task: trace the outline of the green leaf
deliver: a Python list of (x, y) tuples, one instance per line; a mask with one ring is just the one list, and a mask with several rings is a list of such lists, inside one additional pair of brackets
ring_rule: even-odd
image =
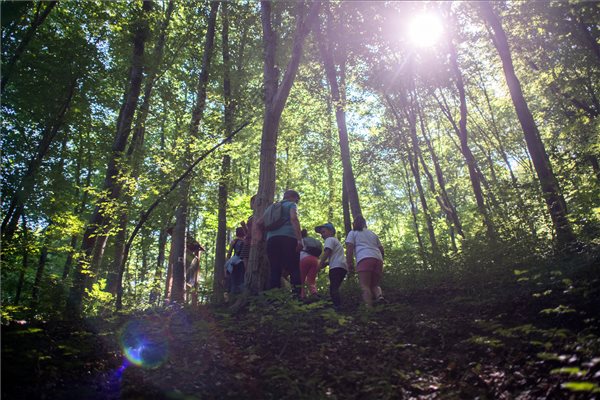
[(570, 375), (583, 376), (585, 375), (590, 371), (586, 370), (581, 370), (580, 368), (576, 367), (563, 367), (551, 370), (551, 374), (566, 374)]
[(585, 392), (600, 393), (600, 387), (596, 384), (592, 382), (567, 382), (562, 384), (561, 383), (561, 387), (575, 392)]

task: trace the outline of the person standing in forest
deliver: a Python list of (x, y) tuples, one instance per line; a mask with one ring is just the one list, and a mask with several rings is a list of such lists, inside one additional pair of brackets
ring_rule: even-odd
[(354, 272), (354, 255), (356, 255), (356, 267), (362, 292), (362, 296), (367, 308), (371, 308), (374, 300), (379, 301), (383, 300), (382, 292), (379, 285), (383, 274), (383, 262), (384, 250), (377, 235), (371, 231), (367, 229), (365, 220), (362, 215), (358, 215), (354, 220), (353, 229), (348, 235), (346, 241), (346, 260), (348, 264), (350, 272)]
[[(238, 294), (242, 292), (244, 283), (245, 267), (244, 263), (241, 257), (244, 244), (245, 232), (244, 228), (238, 227), (236, 230), (236, 238), (234, 238), (230, 244), (229, 251), (227, 257), (229, 261), (226, 264), (232, 271), (226, 270), (225, 275), (230, 274), (229, 279), (229, 292), (232, 294)], [(237, 257), (237, 261), (232, 261), (232, 256)]]
[[(300, 295), (300, 287), (301, 283), (300, 276), (299, 261), (300, 251), (303, 246), (299, 220), (297, 214), (297, 205), (300, 199), (299, 194), (293, 190), (287, 190), (284, 194), (283, 198), (279, 203), (280, 211), (278, 227), (270, 230), (266, 229), (265, 222), (265, 213), (257, 222), (258, 226), (263, 232), (267, 230), (266, 238), (267, 242), (266, 250), (270, 265), (270, 274), (269, 289), (281, 287), (281, 276), (284, 269), (290, 273), (290, 280), (293, 292), (297, 295)], [(268, 207), (266, 211), (270, 211)]]
[(319, 268), (319, 258), (322, 252), (322, 244), (316, 239), (308, 236), (306, 229), (302, 229), (301, 233), (303, 238), (303, 248), (300, 254), (300, 270), (302, 287), (301, 292), (301, 297), (305, 299), (306, 295), (305, 285), (308, 285), (308, 289), (312, 297), (313, 296), (317, 296), (316, 279)]
[(341, 306), (341, 299), (339, 289), (347, 273), (347, 265), (345, 260), (343, 247), (339, 240), (334, 236), (336, 231), (332, 223), (328, 222), (315, 228), (315, 232), (320, 233), (324, 241), (324, 250), (319, 262), (319, 268), (322, 269), (329, 263), (330, 294), (335, 310), (339, 310)]

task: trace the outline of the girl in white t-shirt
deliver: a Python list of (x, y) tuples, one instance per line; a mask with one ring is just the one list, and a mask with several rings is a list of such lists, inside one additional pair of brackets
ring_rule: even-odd
[(347, 266), (344, 257), (344, 250), (342, 245), (335, 236), (335, 228), (329, 221), (328, 223), (315, 227), (315, 231), (321, 235), (324, 240), (324, 250), (319, 263), (320, 269), (324, 269), (328, 260), (329, 266), (330, 294), (335, 309), (338, 310), (341, 305), (341, 301), (339, 289), (347, 273)]
[(356, 268), (359, 276), (363, 299), (368, 308), (372, 307), (373, 299), (379, 300), (383, 300), (381, 289), (379, 285), (383, 274), (383, 262), (384, 250), (379, 239), (376, 234), (366, 228), (366, 220), (360, 215), (355, 218), (353, 225), (353, 229), (348, 235), (346, 242), (346, 254), (347, 264), (351, 273), (354, 269), (354, 254), (357, 262)]

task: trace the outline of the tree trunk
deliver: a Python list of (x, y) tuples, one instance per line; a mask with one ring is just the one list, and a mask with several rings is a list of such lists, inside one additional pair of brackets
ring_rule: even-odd
[(431, 157), (434, 167), (436, 175), (436, 179), (440, 188), (441, 199), (438, 201), (442, 209), (446, 214), (448, 219), (451, 221), (455, 228), (457, 233), (464, 239), (465, 237), (459, 217), (453, 202), (450, 199), (447, 192), (445, 179), (435, 150), (432, 145), (424, 123), (423, 116), (419, 114), (421, 130)]
[[(213, 300), (217, 303), (221, 303), (224, 298), (224, 288), (222, 284), (224, 277), (224, 268), (226, 248), (227, 220), (227, 206), (228, 190), (230, 179), (230, 174), (231, 158), (229, 154), (225, 154), (222, 159), (221, 176), (219, 181), (218, 198), (218, 222), (216, 243), (215, 250), (215, 259), (213, 285)], [(231, 80), (231, 59), (229, 47), (229, 6), (225, 1), (222, 5), (221, 17), (222, 15), (222, 36), (223, 80), (224, 116), (224, 123), (226, 136), (230, 135), (233, 131), (233, 120), (235, 109), (235, 104), (232, 97)]]
[[(260, 167), (258, 191), (254, 204), (254, 217), (261, 216), (266, 208), (274, 200), (276, 173), (276, 156), (278, 129), (282, 113), (300, 64), (304, 41), (317, 17), (320, 3), (314, 1), (304, 17), (302, 13), (303, 3), (297, 3), (298, 11), (296, 19), (296, 26), (291, 57), (280, 85), (278, 81), (278, 70), (276, 64), (276, 36), (272, 26), (270, 1), (261, 1), (261, 17), (263, 32), (264, 54), (264, 94), (265, 110), (263, 122), (260, 157)], [(268, 264), (263, 261), (265, 257), (265, 242), (257, 225), (253, 224), (252, 243), (248, 267), (246, 271), (246, 285), (251, 294), (263, 290), (266, 286), (269, 271)]]
[(493, 31), (492, 39), (501, 59), (506, 80), (519, 121), (523, 130), (528, 149), (535, 168), (550, 215), (556, 232), (558, 245), (562, 248), (576, 241), (576, 239), (567, 216), (567, 208), (566, 203), (560, 191), (559, 185), (555, 177), (537, 127), (523, 94), (519, 80), (516, 76), (506, 35), (499, 18), (494, 11), (492, 5), (488, 2), (480, 2), (479, 6), (485, 19)]
[(413, 96), (410, 100), (411, 104), (405, 107), (406, 115), (408, 121), (412, 147), (412, 153), (414, 153), (415, 158), (413, 159), (411, 152), (411, 146), (405, 141), (406, 150), (409, 157), (410, 166), (413, 173), (418, 191), (421, 204), (425, 218), (433, 255), (436, 256), (439, 254), (439, 249), (437, 244), (437, 240), (435, 236), (435, 232), (424, 190), (421, 181), (421, 176), (419, 167), (420, 149), (417, 136), (416, 117), (416, 103), (414, 95), (409, 94), (409, 96)]
[(407, 192), (411, 208), (411, 213), (413, 220), (413, 225), (415, 232), (419, 249), (419, 253), (424, 264), (426, 267), (428, 264), (425, 250), (419, 229), (418, 218), (418, 210), (413, 198), (409, 175), (406, 163), (402, 157), (401, 160), (403, 166), (405, 178)]
[(350, 208), (347, 191), (346, 188), (345, 179), (343, 179), (342, 186), (342, 201), (343, 217), (345, 234), (346, 238), (352, 229), (352, 224)]
[(118, 179), (121, 174), (121, 164), (131, 128), (134, 114), (140, 94), (143, 75), (143, 60), (145, 44), (148, 33), (146, 14), (151, 10), (152, 1), (143, 1), (143, 8), (142, 23), (138, 24), (133, 43), (133, 56), (129, 76), (129, 83), (117, 121), (117, 127), (105, 178), (104, 187), (107, 193), (105, 199), (100, 199), (90, 219), (82, 240), (82, 252), (84, 256), (79, 261), (75, 272), (73, 285), (71, 289), (67, 303), (67, 315), (80, 315), (84, 292), (88, 283), (87, 274), (89, 270), (89, 262), (98, 237), (105, 234), (104, 228), (110, 221), (110, 216), (105, 214), (100, 205), (105, 201), (112, 201), (120, 197)]
[[(191, 177), (187, 176), (180, 184), (179, 197), (179, 203), (176, 213), (176, 220), (172, 238), (172, 251), (175, 253), (170, 256), (172, 270), (171, 274), (172, 280), (170, 294), (170, 301), (179, 303), (183, 303), (185, 299), (186, 238), (189, 200), (189, 195), (191, 187)], [(191, 151), (191, 141), (198, 139), (199, 125), (202, 119), (205, 108), (207, 87), (210, 65), (213, 53), (216, 19), (219, 5), (218, 1), (211, 1), (201, 70), (198, 82), (196, 102), (193, 111), (187, 139), (186, 149), (184, 157), (184, 170), (191, 165), (192, 156)]]
[(22, 248), (22, 268), (19, 274), (19, 278), (16, 289), (14, 304), (17, 305), (19, 304), (21, 297), (22, 289), (24, 285), (25, 279), (25, 273), (28, 268), (29, 260), (29, 254), (28, 241), (29, 243), (28, 227), (27, 227), (25, 214), (22, 214), (21, 218), (22, 222), (23, 239)]
[[(13, 72), (16, 65), (25, 49), (33, 37), (38, 28), (44, 21), (54, 7), (59, 2), (55, 1), (51, 1), (47, 2), (38, 2), (38, 8), (31, 24), (27, 30), (23, 38), (14, 52), (12, 56), (2, 69), (2, 75), (0, 91), (3, 94), (10, 77)], [(46, 4), (44, 9), (40, 14), (40, 8), (42, 4)]]
[(391, 110), (397, 121), (398, 136), (399, 144), (402, 142), (403, 146), (398, 145), (398, 149), (401, 155), (403, 149), (406, 153), (410, 168), (414, 178), (426, 223), (433, 254), (436, 255), (439, 253), (432, 220), (430, 214), (429, 209), (421, 181), (421, 176), (419, 166), (419, 146), (416, 134), (416, 117), (414, 101), (411, 94), (404, 92), (400, 94), (402, 106), (408, 124), (408, 128), (411, 139), (411, 145), (401, 131), (402, 119), (393, 105), (389, 96), (387, 98)]
[[(167, 30), (170, 22), (174, 7), (174, 1), (170, 0), (167, 7), (164, 19), (160, 28), (160, 33), (154, 49), (150, 62), (148, 62), (148, 72), (144, 89), (143, 100), (136, 117), (135, 125), (132, 138), (127, 153), (127, 159), (131, 166), (131, 180), (138, 180), (144, 153), (145, 126), (150, 107), (150, 101), (153, 89), (156, 82), (159, 68), (162, 61)], [(133, 198), (132, 193), (123, 193), (122, 199), (123, 209), (119, 218), (119, 223), (115, 239), (114, 252), (114, 258), (111, 266), (108, 272), (106, 289), (109, 293), (115, 294), (122, 289), (122, 282), (119, 281), (120, 273), (119, 269), (123, 261), (127, 226), (129, 222), (128, 209), (130, 208)], [(119, 191), (122, 192), (122, 183)]]
[[(448, 43), (450, 55), (450, 63), (455, 79), (455, 83), (459, 94), (460, 104), (460, 116), (457, 133), (460, 140), (460, 148), (467, 164), (471, 183), (476, 200), (478, 210), (481, 215), (487, 231), (488, 240), (496, 240), (496, 235), (495, 230), (492, 222), (488, 214), (484, 199), (480, 177), (477, 171), (477, 162), (471, 151), (468, 142), (467, 119), (467, 110), (465, 89), (461, 71), (458, 64), (456, 48), (451, 38), (449, 38)], [(456, 123), (452, 124), (456, 129)], [(448, 112), (448, 116), (452, 115)]]
[[(334, 169), (333, 157), (325, 157), (325, 167), (327, 175), (327, 185), (329, 189), (327, 216), (327, 221), (333, 221), (335, 203), (333, 200), (335, 196), (335, 190)], [(334, 145), (333, 132), (332, 128), (333, 124), (332, 118), (333, 114), (333, 110), (331, 98), (327, 97), (326, 101), (327, 107), (327, 113), (326, 144), (325, 148), (329, 155), (334, 153), (333, 149)], [(346, 207), (348, 206), (346, 197)]]
[(48, 255), (48, 246), (45, 242), (40, 251), (40, 255), (38, 265), (34, 282), (32, 289), (32, 295), (31, 308), (34, 313), (36, 311), (39, 304), (39, 296), (41, 285), (42, 280), (45, 269), (47, 259)]
[[(334, 60), (330, 28), (325, 38), (318, 29), (317, 31), (319, 47), (330, 89), (332, 101), (335, 107), (335, 113), (338, 130), (343, 169), (345, 182), (353, 219), (362, 214), (359, 199), (352, 168), (345, 112), (345, 96), (341, 94)], [(328, 8), (328, 23), (329, 29), (333, 22), (330, 10)], [(339, 72), (343, 73), (345, 69), (341, 68)]]
[(226, 258), (227, 213), (228, 180), (229, 181), (231, 157), (227, 154), (223, 156), (221, 168), (221, 175), (218, 192), (218, 218), (217, 235), (215, 249), (215, 258), (213, 286), (213, 301), (220, 304), (224, 298), (224, 288), (222, 284), (224, 277), (224, 266)]

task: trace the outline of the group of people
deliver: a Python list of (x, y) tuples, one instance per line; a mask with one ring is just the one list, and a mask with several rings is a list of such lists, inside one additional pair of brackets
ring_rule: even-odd
[[(360, 215), (355, 217), (352, 230), (345, 239), (346, 249), (335, 236), (336, 232), (334, 225), (329, 222), (315, 227), (315, 232), (319, 234), (324, 242), (322, 252), (320, 242), (314, 238), (309, 237), (306, 229), (301, 229), (296, 208), (301, 198), (295, 190), (287, 190), (280, 202), (281, 222), (276, 228), (266, 231), (264, 216), (256, 220), (258, 232), (266, 233), (266, 250), (270, 265), (269, 289), (281, 287), (282, 275), (288, 275), (292, 290), (301, 297), (317, 296), (316, 279), (319, 271), (329, 266), (330, 297), (335, 308), (339, 309), (341, 305), (340, 288), (347, 274), (357, 272), (361, 288), (363, 300), (367, 307), (371, 307), (375, 301), (383, 300), (381, 289), (379, 285), (383, 274), (383, 265), (384, 249), (376, 234), (367, 229), (365, 219)], [(243, 271), (248, 259), (251, 242), (252, 228), (252, 218), (236, 230), (236, 238), (231, 243), (229, 257), (237, 256), (240, 260), (238, 270), (234, 265), (229, 273), (230, 281), (230, 291), (237, 294), (243, 285)]]

